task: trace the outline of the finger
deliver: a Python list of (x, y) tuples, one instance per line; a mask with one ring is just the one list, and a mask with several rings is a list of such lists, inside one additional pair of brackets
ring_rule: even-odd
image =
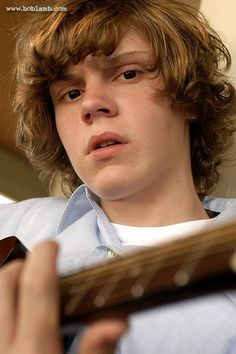
[(113, 354), (115, 350), (116, 345), (119, 339), (126, 330), (128, 326), (126, 320), (103, 320), (95, 322), (86, 329), (81, 339), (80, 345), (80, 349), (79, 354)]
[(0, 353), (5, 353), (7, 348), (12, 340), (14, 331), (16, 314), (17, 300), (17, 292), (19, 277), (23, 267), (23, 261), (15, 261), (1, 268), (0, 273), (0, 329)]
[(18, 335), (21, 341), (31, 338), (32, 346), (37, 346), (42, 343), (46, 345), (51, 340), (48, 338), (55, 338), (58, 334), (58, 325), (59, 321), (58, 310), (58, 296), (56, 268), (56, 257), (58, 248), (55, 242), (50, 241), (37, 245), (26, 260), (25, 267), (22, 274), (19, 303)]

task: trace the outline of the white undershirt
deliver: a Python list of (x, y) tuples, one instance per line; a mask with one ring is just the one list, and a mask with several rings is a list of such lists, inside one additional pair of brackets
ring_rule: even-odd
[(172, 225), (157, 227), (137, 227), (118, 224), (112, 223), (119, 237), (120, 241), (122, 245), (130, 245), (147, 246), (158, 245), (167, 242), (186, 237), (198, 232), (202, 231), (210, 225), (214, 219), (206, 219), (202, 220), (198, 220), (185, 222)]

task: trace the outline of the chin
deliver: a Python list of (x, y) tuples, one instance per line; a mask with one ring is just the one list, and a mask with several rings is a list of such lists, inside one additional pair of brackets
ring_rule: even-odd
[(122, 187), (118, 185), (114, 185), (114, 184), (112, 185), (100, 186), (96, 188), (89, 188), (102, 200), (116, 200), (124, 198), (126, 195), (126, 194)]
[(88, 178), (84, 179), (85, 184), (89, 187), (89, 189), (95, 193), (100, 199), (109, 200), (115, 200), (122, 199), (135, 192), (135, 186), (141, 183), (137, 179), (139, 173), (132, 171), (129, 169), (125, 169), (124, 166), (112, 166), (112, 168), (106, 169), (95, 174)]
[(102, 200), (119, 200), (124, 198), (128, 196), (128, 195), (133, 192), (129, 182), (129, 186), (122, 180), (116, 181), (118, 180), (114, 181), (109, 180), (109, 181), (106, 180), (102, 183), (91, 186), (89, 184), (88, 187)]

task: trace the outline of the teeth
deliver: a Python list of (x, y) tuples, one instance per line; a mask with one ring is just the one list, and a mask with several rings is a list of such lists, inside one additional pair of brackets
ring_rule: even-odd
[(113, 145), (117, 143), (116, 141), (106, 141), (108, 142), (104, 142), (98, 145), (97, 147), (99, 148), (103, 148), (107, 146)]

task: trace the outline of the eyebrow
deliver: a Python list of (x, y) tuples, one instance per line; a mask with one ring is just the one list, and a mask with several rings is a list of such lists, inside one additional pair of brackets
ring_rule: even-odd
[(129, 60), (130, 58), (134, 60), (140, 59), (142, 60), (146, 60), (150, 59), (150, 53), (146, 51), (128, 51), (130, 52), (126, 52), (116, 55), (112, 55), (108, 57), (105, 57), (108, 62), (116, 65), (123, 64), (123, 63), (125, 60)]
[[(102, 57), (106, 63), (110, 66), (118, 67), (123, 65), (128, 61), (140, 61), (146, 63), (144, 64), (148, 63), (151, 59), (150, 53), (146, 51), (128, 51), (130, 52), (125, 52), (120, 54), (108, 56), (102, 56)], [(77, 74), (73, 74), (65, 71), (61, 71), (58, 75), (54, 81), (53, 79), (52, 85), (59, 83), (57, 82), (78, 81), (78, 76)]]

